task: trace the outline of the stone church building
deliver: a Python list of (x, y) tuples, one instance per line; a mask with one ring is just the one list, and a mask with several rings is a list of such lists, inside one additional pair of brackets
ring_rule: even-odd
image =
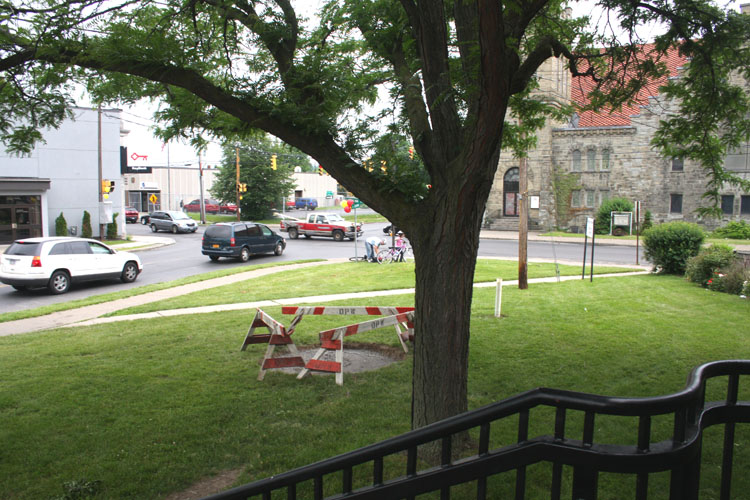
[[(706, 189), (706, 176), (699, 164), (678, 158), (666, 158), (650, 145), (661, 119), (676, 108), (658, 93), (662, 82), (654, 82), (641, 92), (635, 105), (615, 113), (594, 113), (589, 111), (574, 115), (565, 123), (548, 121), (544, 128), (537, 132), (537, 145), (529, 154), (527, 162), (529, 213), (529, 228), (533, 230), (567, 229), (573, 232), (583, 232), (586, 217), (594, 217), (603, 200), (616, 197), (641, 202), (641, 218), (647, 209), (651, 212), (654, 223), (681, 220), (699, 223), (710, 230), (731, 220), (750, 220), (750, 193), (727, 186), (721, 192), (722, 220), (711, 218), (700, 219), (694, 210), (707, 202), (701, 198)], [(487, 206), (484, 225), (490, 229), (518, 230), (519, 161), (510, 151), (503, 151)], [(593, 83), (582, 78), (572, 78), (561, 60), (549, 59), (538, 73), (539, 91), (548, 102), (584, 105)], [(737, 150), (728, 152), (724, 167), (746, 179), (750, 179), (750, 148), (746, 144)], [(678, 78), (680, 69), (687, 61), (674, 51), (665, 62), (672, 78)], [(742, 6), (743, 13), (750, 13), (750, 3)]]

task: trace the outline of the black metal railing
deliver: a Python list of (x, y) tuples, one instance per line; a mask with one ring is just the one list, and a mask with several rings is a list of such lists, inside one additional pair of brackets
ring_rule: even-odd
[[(658, 479), (667, 484), (653, 497), (680, 500), (698, 499), (704, 428), (719, 424), (725, 425), (720, 464), (720, 499), (730, 499), (734, 455), (735, 423), (750, 423), (750, 403), (738, 401), (740, 375), (750, 375), (750, 360), (732, 360), (707, 363), (692, 370), (683, 391), (666, 396), (643, 398), (618, 398), (542, 388), (533, 390), (360, 449), (214, 495), (209, 499), (294, 498), (401, 499), (434, 492), (442, 498), (498, 498), (491, 478), (501, 473), (515, 474), (510, 497), (527, 498), (531, 482), (538, 492), (538, 464), (550, 464), (542, 476), (549, 479), (543, 488), (551, 498), (596, 499), (599, 493), (599, 478), (602, 473), (635, 475), (634, 499), (648, 499), (650, 476), (664, 472)], [(597, 442), (596, 437), (598, 419), (622, 416), (632, 421), (634, 432), (629, 444)], [(533, 435), (540, 426), (536, 420), (532, 426), (530, 414), (545, 410), (554, 421), (552, 434)], [(492, 448), (493, 429), (502, 425), (512, 427), (516, 436), (511, 443)], [(712, 380), (712, 391), (721, 390), (723, 401), (705, 403), (707, 381)], [(457, 458), (458, 448), (467, 442), (476, 444), (468, 456)], [(662, 434), (666, 423), (668, 434), (656, 442), (653, 428), (657, 420)], [(437, 451), (439, 465), (418, 455), (428, 446), (430, 457)], [(395, 464), (402, 471), (393, 478), (385, 478)], [(567, 423), (570, 415), (577, 416), (572, 424)], [(534, 480), (529, 479), (526, 473), (534, 473)], [(626, 498), (619, 492), (616, 498)]]

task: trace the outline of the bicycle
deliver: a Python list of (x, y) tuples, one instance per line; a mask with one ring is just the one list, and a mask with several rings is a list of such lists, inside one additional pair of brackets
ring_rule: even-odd
[(394, 262), (401, 262), (405, 261), (408, 256), (413, 254), (410, 247), (403, 246), (405, 247), (390, 247), (379, 252), (376, 257), (378, 263), (382, 264), (386, 264)]

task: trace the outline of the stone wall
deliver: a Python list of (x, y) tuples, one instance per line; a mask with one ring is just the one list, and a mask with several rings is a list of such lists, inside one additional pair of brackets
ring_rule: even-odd
[[(580, 229), (585, 227), (585, 218), (594, 216), (604, 199), (622, 197), (632, 201), (641, 200), (642, 212), (651, 211), (654, 223), (681, 220), (700, 223), (709, 230), (732, 220), (750, 220), (750, 214), (741, 214), (741, 196), (750, 194), (728, 186), (721, 190), (721, 195), (734, 196), (732, 214), (725, 214), (721, 220), (714, 218), (701, 219), (695, 210), (709, 203), (701, 197), (706, 190), (706, 175), (701, 166), (690, 160), (684, 160), (681, 170), (676, 169), (671, 158), (665, 158), (650, 145), (662, 115), (676, 111), (675, 105), (653, 96), (647, 105), (640, 108), (640, 114), (631, 116), (631, 126), (578, 128), (570, 124), (550, 123), (537, 133), (537, 147), (528, 153), (528, 196), (539, 196), (539, 208), (529, 210), (529, 228), (534, 229)], [(503, 209), (503, 179), (508, 170), (519, 166), (519, 160), (505, 150), (501, 156), (487, 207), (485, 226), (496, 229), (514, 230), (518, 228), (518, 218), (505, 216)], [(555, 168), (578, 177), (580, 188), (571, 197), (568, 215), (556, 213), (553, 174)], [(734, 173), (743, 178), (750, 179), (750, 164), (747, 144), (739, 152), (738, 160), (746, 160), (733, 162)], [(672, 209), (672, 195), (682, 197), (682, 210), (678, 213)], [(573, 160), (578, 153), (580, 162)], [(750, 203), (750, 198), (746, 198), (746, 205)], [(609, 162), (605, 159), (608, 150)]]

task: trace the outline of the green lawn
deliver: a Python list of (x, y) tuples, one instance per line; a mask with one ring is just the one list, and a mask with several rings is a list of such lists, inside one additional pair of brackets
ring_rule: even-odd
[(3, 313), (0, 317), (0, 323), (15, 320), (46, 315), (51, 313), (110, 301), (173, 287), (202, 281), (214, 278), (236, 274), (262, 268), (281, 266), (306, 262), (314, 262), (316, 259), (292, 261), (280, 263), (272, 263), (246, 266), (210, 272), (192, 276), (173, 281), (143, 286), (117, 292), (95, 295), (82, 299), (59, 303), (25, 310)]
[[(270, 277), (262, 277), (163, 300), (118, 311), (110, 315), (123, 315), (202, 306), (270, 300), (311, 295), (324, 295), (349, 292), (411, 288), (415, 287), (414, 262), (408, 262), (385, 266), (375, 266), (364, 263), (345, 263), (322, 266), (300, 273), (296, 270), (282, 271)], [(498, 277), (508, 281), (517, 279), (518, 269), (517, 261), (478, 258), (474, 282), (494, 282)], [(555, 276), (555, 265), (550, 263), (528, 263), (528, 278)], [(602, 266), (595, 269), (595, 274), (626, 272), (636, 270), (631, 268)], [(560, 265), (560, 275), (579, 275), (581, 267)]]
[[(290, 375), (270, 371), (262, 383), (256, 380), (265, 345), (256, 345), (243, 352), (239, 350), (254, 310), (135, 321), (0, 338), (0, 498), (47, 499), (62, 494), (62, 484), (71, 481), (101, 481), (101, 498), (159, 498), (221, 471), (244, 468), (240, 483), (262, 478), (401, 433), (409, 428), (412, 357), (375, 372), (345, 375), (343, 388), (336, 386), (330, 376), (309, 377), (301, 381)], [(470, 359), (469, 406), (473, 408), (540, 386), (624, 396), (662, 395), (682, 389), (690, 368), (709, 360), (750, 357), (747, 323), (750, 303), (735, 296), (707, 291), (676, 277), (648, 275), (533, 285), (525, 292), (509, 286), (503, 293), (503, 319), (494, 318), (494, 289), (475, 289)], [(315, 344), (318, 331), (359, 319), (330, 316), (305, 317), (294, 334), (297, 345)], [(637, 427), (617, 420), (597, 420), (597, 437), (632, 442)], [(624, 498), (635, 480), (603, 477), (601, 498)], [(398, 346), (392, 328), (359, 334), (346, 340)], [(356, 301), (345, 305), (412, 305), (412, 295)], [(715, 498), (715, 463), (701, 476), (702, 498)], [(534, 489), (546, 473), (534, 467), (529, 470), (530, 498), (550, 497)], [(749, 461), (747, 446), (736, 446), (735, 470), (745, 470)], [(714, 454), (722, 433), (716, 431), (704, 440), (704, 453)], [(750, 489), (748, 475), (739, 473), (734, 476), (737, 493)], [(542, 414), (545, 426), (532, 425), (532, 430), (551, 433), (554, 419)], [(664, 498), (658, 478), (648, 484), (654, 498)], [(386, 475), (397, 474), (399, 458), (386, 464)], [(268, 314), (288, 325), (279, 308), (269, 308)], [(738, 443), (746, 443), (747, 430), (738, 425)], [(750, 399), (750, 388), (741, 385), (740, 399)], [(495, 481), (498, 493), (513, 481)], [(665, 432), (661, 423), (654, 422), (655, 435)], [(496, 436), (493, 425), (493, 441), (507, 439), (503, 431)], [(403, 269), (388, 265), (395, 275)]]

